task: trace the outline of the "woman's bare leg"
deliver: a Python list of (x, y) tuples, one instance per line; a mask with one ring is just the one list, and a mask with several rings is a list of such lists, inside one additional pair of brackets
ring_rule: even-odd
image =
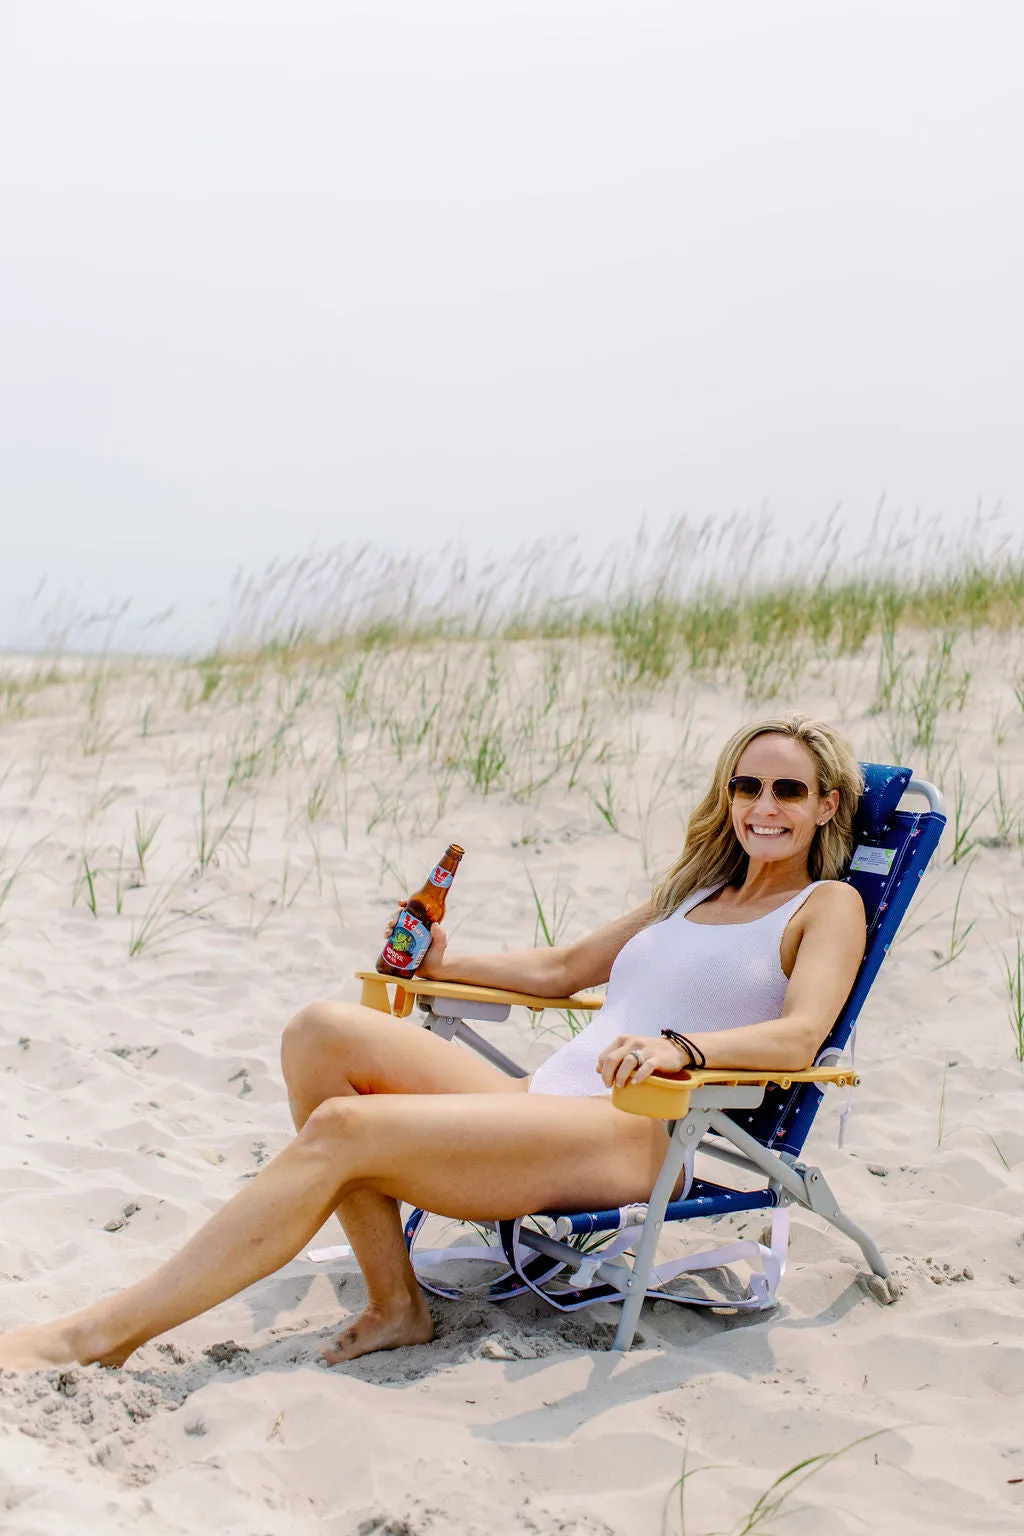
[[(282, 1042), (282, 1066), (295, 1128), (301, 1130), (311, 1113), (326, 1099), (383, 1093), (428, 1094), (523, 1092), (526, 1080), (512, 1079), (468, 1051), (443, 1040), (420, 1027), (355, 1004), (317, 1002), (302, 1010), (285, 1030)], [(332, 1364), (378, 1349), (428, 1342), (434, 1335), (433, 1321), (407, 1256), (398, 1201), (374, 1190), (362, 1188), (345, 1195), (336, 1210), (367, 1285), (367, 1307), (346, 1325), (324, 1357)]]
[(341, 1199), (359, 1189), (409, 1201), (457, 1219), (503, 1218), (561, 1203), (616, 1206), (648, 1196), (664, 1151), (664, 1133), (658, 1124), (615, 1110), (606, 1098), (562, 1099), (551, 1095), (371, 1096), (330, 1099), (313, 1112), (301, 1133), (175, 1255), (146, 1279), (68, 1318), (0, 1336), (0, 1367), (23, 1370), (81, 1361), (117, 1364), (147, 1340), (209, 1309), (281, 1267), (307, 1243)]

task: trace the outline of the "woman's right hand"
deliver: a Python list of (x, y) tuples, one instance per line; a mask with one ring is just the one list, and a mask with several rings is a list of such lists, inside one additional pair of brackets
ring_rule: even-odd
[[(447, 935), (440, 923), (434, 923), (431, 927), (431, 943), (415, 974), (427, 980), (441, 980), (446, 979), (443, 975), (444, 960), (447, 944)], [(390, 917), (385, 928), (385, 941), (389, 940), (402, 909), (398, 908)]]

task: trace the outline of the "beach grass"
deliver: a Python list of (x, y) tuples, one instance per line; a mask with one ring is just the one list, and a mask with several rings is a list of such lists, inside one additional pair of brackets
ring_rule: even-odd
[(966, 947), (968, 939), (977, 922), (976, 917), (966, 922), (961, 916), (961, 905), (965, 887), (970, 871), (969, 867), (964, 873), (956, 892), (954, 900), (950, 930), (942, 950), (936, 950), (937, 960), (936, 969), (941, 969), (953, 963), (963, 952)]
[[(450, 551), (420, 562), (391, 558), (365, 547), (287, 563), (239, 589), (237, 609), (218, 648), (199, 663), (198, 701), (209, 698), (212, 677), (220, 688), (226, 669), (333, 662), (339, 654), (430, 646), (442, 641), (565, 641), (595, 638), (606, 643), (619, 687), (657, 687), (682, 670), (705, 675), (724, 670), (743, 678), (748, 698), (773, 696), (808, 656), (842, 657), (860, 654), (873, 638), (881, 641), (878, 708), (897, 704), (905, 665), (895, 646), (896, 634), (933, 633), (942, 638), (910, 692), (916, 733), (925, 740), (942, 703), (965, 689), (968, 681), (952, 664), (957, 635), (1019, 627), (1024, 609), (1024, 553), (1004, 546), (981, 556), (970, 545), (917, 551), (911, 537), (894, 535), (843, 571), (826, 537), (816, 562), (782, 554), (759, 569), (765, 538), (743, 541), (741, 527), (695, 528), (680, 519), (659, 541), (643, 540), (584, 571), (553, 542), (538, 546), (505, 563), (483, 561), (472, 571), (465, 553)], [(1019, 707), (1024, 710), (1024, 679), (1019, 684)]]
[[(610, 557), (588, 564), (575, 548), (550, 541), (513, 560), (476, 560), (451, 549), (419, 561), (363, 547), (284, 564), (239, 587), (220, 644), (200, 657), (42, 655), (0, 659), (0, 730), (10, 743), (0, 784), (21, 817), (36, 817), (52, 777), (74, 775), (67, 806), (80, 806), (67, 897), (98, 924), (124, 923), (123, 949), (133, 960), (171, 945), (199, 921), (228, 924), (255, 943), (269, 924), (328, 896), (344, 930), (336, 860), (359, 859), (370, 886), (397, 900), (421, 862), (423, 840), (459, 835), (462, 811), (482, 806), (508, 843), (525, 848), (541, 820), (561, 837), (607, 840), (629, 875), (616, 899), (634, 906), (674, 856), (720, 740), (720, 721), (799, 707), (843, 723), (863, 756), (909, 764), (945, 790), (951, 820), (944, 841), (952, 925), (931, 946), (939, 967), (951, 966), (982, 933), (967, 871), (976, 859), (1024, 861), (1024, 789), (1018, 761), (1024, 736), (1024, 554), (998, 541), (943, 547), (901, 534), (844, 564), (824, 533), (815, 559), (775, 552), (763, 531), (679, 523), (658, 539), (644, 533)], [(523, 922), (574, 936), (588, 916), (575, 895), (568, 919), (550, 868), (531, 862)], [(6, 919), (27, 873), (28, 826), (5, 814), (0, 894)], [(68, 727), (33, 735), (31, 753), (17, 749), (22, 735), (50, 717)], [(147, 789), (132, 791), (134, 754), (144, 764)], [(989, 720), (984, 749), (963, 723)], [(245, 917), (228, 920), (236, 894)]]
[(806, 1456), (777, 1476), (747, 1510), (726, 1530), (696, 1532), (687, 1524), (686, 1503), (687, 1484), (700, 1473), (720, 1474), (727, 1469), (716, 1466), (688, 1467), (688, 1453), (684, 1451), (681, 1475), (670, 1491), (663, 1523), (663, 1536), (720, 1536), (770, 1536), (770, 1523), (798, 1512), (790, 1502), (806, 1483), (833, 1463), (861, 1446), (890, 1432), (883, 1429), (868, 1433), (833, 1451)]
[[(818, 562), (759, 564), (760, 535), (729, 559), (724, 531), (678, 522), (659, 542), (642, 535), (622, 557), (586, 568), (552, 543), (535, 547), (516, 561), (470, 563), (464, 553), (448, 551), (418, 563), (364, 548), (287, 563), (238, 589), (236, 612), (215, 652), (199, 659), (182, 693), (191, 711), (223, 713), (229, 702), (240, 718), (226, 781), (228, 790), (251, 787), (305, 751), (295, 722), (329, 697), (335, 717), (335, 754), (329, 770), (309, 783), (308, 819), (322, 814), (333, 778), (371, 760), (428, 772), (435, 822), (444, 818), (456, 789), (533, 803), (551, 789), (579, 794), (606, 833), (636, 839), (648, 877), (658, 859), (649, 830), (661, 800), (678, 789), (679, 773), (663, 770), (660, 785), (636, 778), (643, 745), (624, 751), (621, 721), (645, 699), (668, 698), (689, 749), (686, 689), (711, 684), (736, 693), (753, 708), (793, 699), (824, 678), (833, 689), (859, 665), (873, 675), (869, 713), (877, 722), (876, 751), (953, 784), (953, 833), (946, 855), (957, 865), (978, 845), (991, 804), (956, 757), (955, 717), (963, 711), (972, 687), (971, 651), (989, 635), (1013, 636), (1024, 614), (1024, 555), (1003, 545), (982, 555), (967, 545), (912, 559), (913, 539), (901, 536), (845, 569), (827, 547)], [(379, 774), (366, 831), (396, 825), (402, 812), (392, 773)], [(996, 836), (1024, 839), (1024, 821), (1001, 781)], [(1012, 731), (1017, 696), (1000, 704), (994, 733)]]
[(1014, 948), (1004, 962), (1004, 968), (1009, 1014), (1016, 1058), (1024, 1063), (1024, 932), (1018, 927), (1014, 940)]

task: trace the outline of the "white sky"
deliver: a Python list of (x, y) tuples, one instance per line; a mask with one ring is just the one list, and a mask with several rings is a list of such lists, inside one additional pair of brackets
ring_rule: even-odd
[(1024, 227), (1023, 11), (1017, 0), (664, 0), (162, 0), (8, 0), (0, 12), (0, 642), (24, 641), (34, 620), (25, 605), (42, 576), (86, 606), (132, 595), (139, 614), (180, 602), (179, 636), (201, 637), (204, 607), (237, 568), (353, 538), (417, 549), (461, 533), (474, 547), (508, 547), (545, 531), (574, 530), (601, 544), (648, 518), (770, 505), (784, 528), (803, 526), (840, 504), (858, 525), (878, 500), (959, 519), (1001, 500), (1008, 524), (1024, 528), (1024, 462), (1021, 455)]

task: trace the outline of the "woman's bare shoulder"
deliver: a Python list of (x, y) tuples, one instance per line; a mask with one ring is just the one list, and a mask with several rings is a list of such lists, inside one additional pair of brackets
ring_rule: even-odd
[(831, 922), (838, 921), (863, 925), (865, 921), (865, 908), (859, 892), (849, 883), (839, 880), (825, 880), (818, 885), (804, 904), (803, 910), (810, 919), (815, 920), (820, 916), (823, 920)]
[(800, 956), (800, 965), (805, 969), (821, 963), (831, 966), (847, 958), (854, 969), (863, 955), (866, 942), (866, 921), (863, 903), (858, 892), (843, 882), (830, 880), (820, 884), (812, 891), (797, 913), (797, 927), (789, 946), (782, 947), (783, 967), (787, 975), (795, 976), (796, 957)]

